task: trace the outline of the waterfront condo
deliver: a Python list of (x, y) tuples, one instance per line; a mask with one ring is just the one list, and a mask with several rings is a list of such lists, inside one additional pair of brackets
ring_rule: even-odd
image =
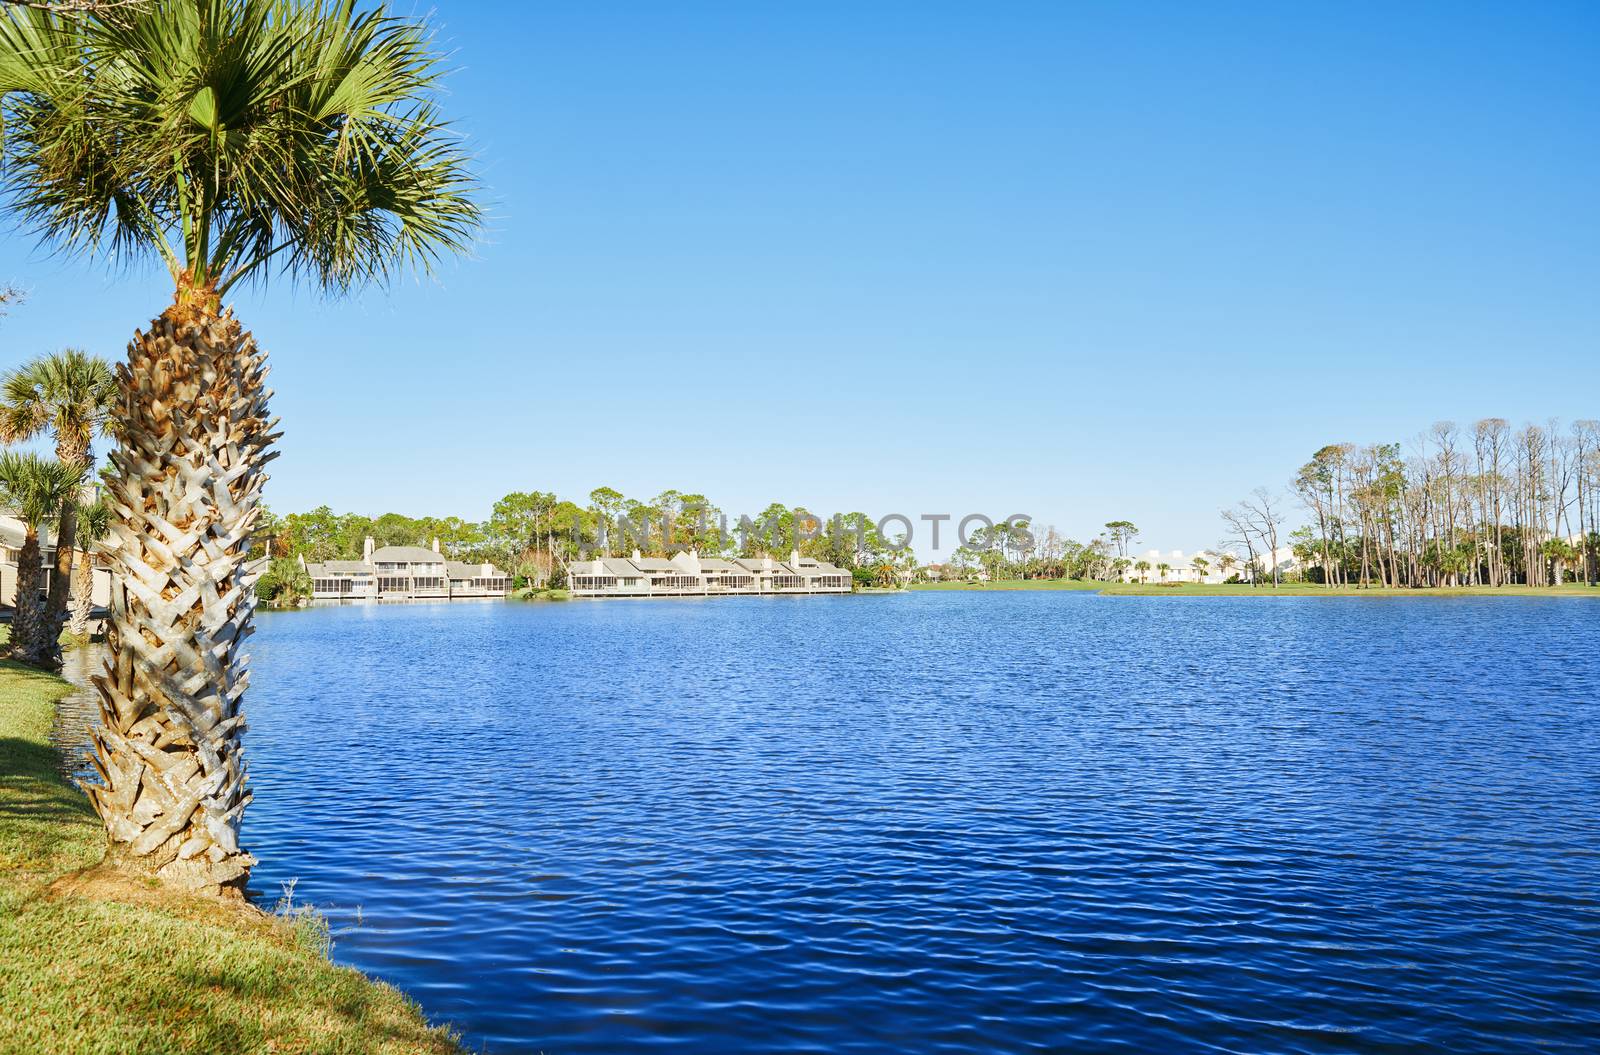
[(681, 551), (670, 559), (642, 557), (636, 549), (629, 558), (601, 557), (573, 562), (567, 567), (570, 593), (576, 597), (636, 597), (813, 594), (849, 594), (852, 582), (849, 571), (792, 552), (787, 562), (770, 557), (725, 559), (700, 556), (696, 551)]
[(474, 564), (448, 560), (442, 555), (436, 538), (431, 549), (418, 546), (394, 546), (376, 547), (373, 538), (366, 538), (361, 560), (300, 561), (313, 581), (315, 600), (397, 600), (505, 597), (511, 583), (505, 572), (490, 563)]

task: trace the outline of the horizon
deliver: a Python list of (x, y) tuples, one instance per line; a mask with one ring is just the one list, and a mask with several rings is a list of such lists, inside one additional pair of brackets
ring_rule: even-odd
[[(1513, 11), (1426, 5), (1395, 12), (1240, 7), (1221, 14), (1168, 6), (1072, 13), (1046, 7), (778, 11), (521, 9), (441, 3), (435, 18), (459, 68), (446, 85), (490, 191), (492, 226), (477, 256), (430, 280), (330, 303), (283, 285), (230, 298), (273, 360), (274, 407), (286, 433), (266, 496), (271, 508), (485, 518), (500, 495), (538, 488), (578, 501), (602, 484), (643, 499), (668, 488), (701, 491), (736, 519), (778, 501), (822, 512), (1022, 513), (1085, 541), (1115, 518), (1140, 525), (1140, 549), (1205, 550), (1223, 533), (1217, 512), (1263, 485), (1276, 490), (1324, 443), (1407, 442), (1438, 420), (1594, 418), (1582, 386), (1559, 381), (1591, 368), (1600, 326), (1596, 199), (1600, 146), (1587, 131), (1600, 91), (1593, 55), (1600, 13), (1576, 3)], [(149, 268), (123, 273), (42, 254), (12, 223), (0, 274), (31, 292), (0, 324), (4, 369), (68, 345), (119, 361), (129, 338), (166, 303), (166, 277)], [(527, 33), (503, 32), (509, 9)]]

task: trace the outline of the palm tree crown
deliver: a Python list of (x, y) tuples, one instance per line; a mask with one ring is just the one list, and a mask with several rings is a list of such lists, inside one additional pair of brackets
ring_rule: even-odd
[(82, 469), (31, 453), (8, 451), (0, 453), (0, 501), (34, 534), (61, 514), (65, 502), (75, 496), (82, 479)]
[(480, 222), (465, 152), (431, 100), (441, 63), (422, 27), (379, 8), (358, 13), (353, 0), (173, 0), (97, 14), (68, 16), (34, 8), (11, 8), (0, 19), (0, 94), (4, 94), (5, 152), (13, 205), (28, 224), (56, 245), (134, 258), (153, 251), (168, 268), (180, 293), (194, 289), (213, 299), (270, 264), (336, 293), (365, 280), (385, 281), (408, 266), (430, 269), (440, 256), (467, 248)]
[(86, 460), (94, 437), (110, 433), (118, 383), (108, 363), (74, 348), (62, 352), (38, 358), (5, 376), (0, 383), (0, 442), (16, 443), (47, 431), (56, 438), (57, 455), (62, 461), (75, 463)]

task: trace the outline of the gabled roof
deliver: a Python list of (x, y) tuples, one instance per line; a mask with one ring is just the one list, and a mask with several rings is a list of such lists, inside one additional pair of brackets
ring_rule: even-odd
[(374, 570), (371, 566), (356, 560), (331, 560), (324, 562), (308, 562), (306, 567), (309, 574), (315, 577), (319, 575), (366, 574), (371, 574)]
[(371, 558), (374, 563), (444, 563), (444, 557), (428, 548), (417, 546), (385, 546), (375, 550)]
[(452, 578), (505, 577), (505, 574), (492, 564), (488, 565), (455, 561), (446, 561), (447, 573)]
[(670, 560), (662, 558), (642, 557), (629, 562), (642, 571), (650, 573), (664, 573), (668, 572), (682, 574), (693, 574)]

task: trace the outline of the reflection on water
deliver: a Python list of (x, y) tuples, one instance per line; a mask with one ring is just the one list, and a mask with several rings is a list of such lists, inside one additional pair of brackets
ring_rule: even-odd
[(794, 599), (344, 607), (261, 616), (246, 742), (257, 799), (243, 826), (263, 898), (287, 881), (330, 914), (341, 960), (396, 983), (478, 1047), (501, 1053), (774, 1052), (1480, 1053), (1593, 1051), (1600, 1026), (1600, 602), (1509, 599), (1148, 599), (1020, 592)]
[(99, 720), (97, 695), (89, 681), (90, 675), (101, 673), (105, 655), (105, 645), (99, 641), (63, 649), (63, 676), (79, 688), (60, 702), (50, 739), (60, 751), (59, 764), (62, 774), (71, 778), (80, 778), (93, 773), (87, 759), (90, 746), (89, 731)]

